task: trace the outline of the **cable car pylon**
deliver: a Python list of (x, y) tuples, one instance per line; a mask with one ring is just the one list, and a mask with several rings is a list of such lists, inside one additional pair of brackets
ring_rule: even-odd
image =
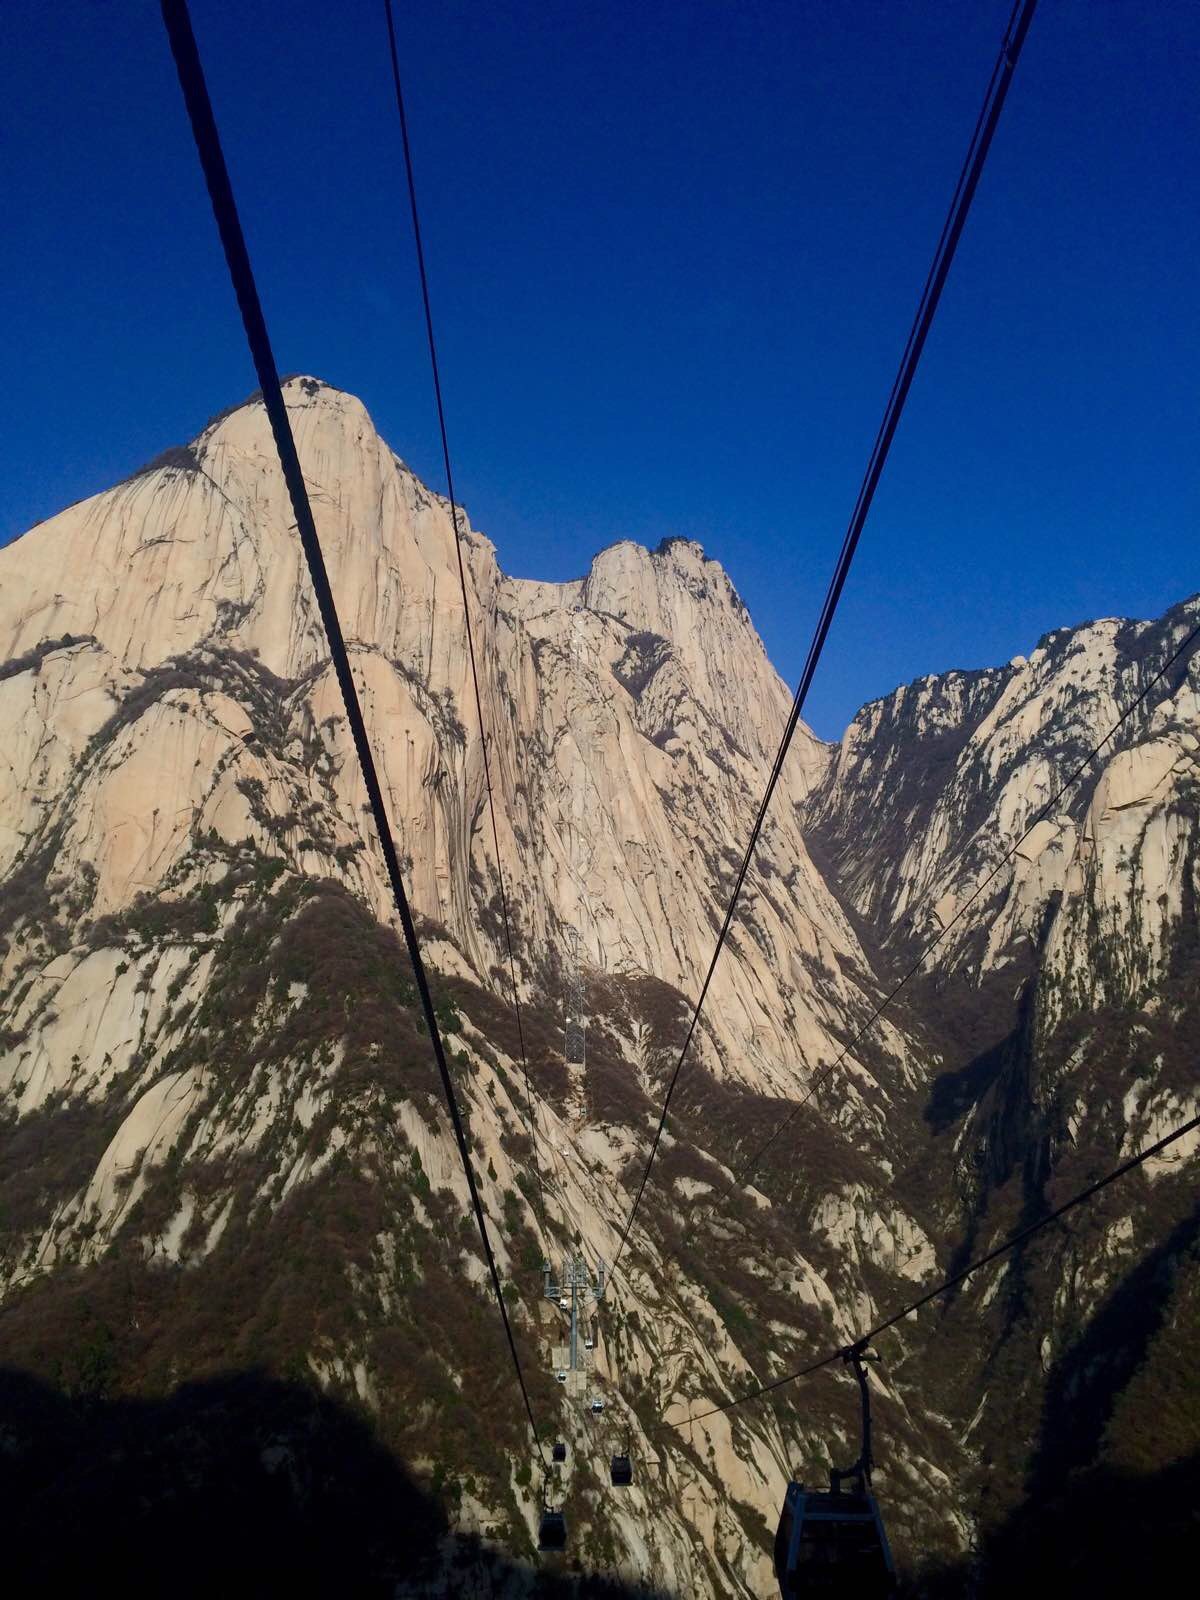
[(575, 1251), (563, 1261), (558, 1282), (553, 1281), (553, 1268), (549, 1260), (543, 1262), (544, 1287), (543, 1296), (569, 1316), (568, 1344), (554, 1347), (554, 1361), (556, 1375), (566, 1386), (568, 1394), (573, 1398), (583, 1397), (587, 1386), (587, 1357), (581, 1353), (579, 1331), (581, 1308), (589, 1299), (597, 1303), (603, 1298), (606, 1286), (606, 1265), (603, 1258), (599, 1259), (597, 1272), (593, 1275), (582, 1253)]

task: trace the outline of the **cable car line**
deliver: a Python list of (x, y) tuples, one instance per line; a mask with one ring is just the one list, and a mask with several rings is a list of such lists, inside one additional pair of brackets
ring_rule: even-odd
[(537, 1187), (540, 1230), (546, 1243), (545, 1188), (539, 1151), (536, 1114), (529, 1072), (513, 944), (507, 889), (499, 842), (488, 739), (484, 719), (463, 554), (459, 507), (455, 490), (419, 211), (407, 116), (399, 66), (392, 0), (384, 0), (390, 59), (403, 152), (408, 195), (434, 393), (463, 605), (472, 684), (480, 731), (486, 792), (498, 874), (502, 920), (523, 1078)]
[(615, 1273), (637, 1213), (662, 1136), (670, 1103), (732, 922), (764, 821), (823, 649), (915, 375), (984, 166), (1019, 56), (1038, 0), (1017, 0), (1007, 26), (966, 156), (869, 460), (775, 759), (733, 887), (711, 959), (665, 1097), (644, 1170), (610, 1270)]
[(372, 812), (454, 1132), (494, 1292), (533, 1439), (544, 1469), (546, 1459), (503, 1295), (482, 1201), (473, 1171), (465, 1128), (460, 1114), (379, 779), (289, 419), (205, 79), (186, 0), (161, 0), (161, 9), (196, 146), (286, 484)]
[[(1127, 706), (1116, 721), (1036, 813), (1009, 849), (912, 964), (835, 1058), (817, 1077), (783, 1120), (776, 1125), (722, 1192), (704, 1212), (710, 1218), (725, 1204), (733, 1193), (747, 1184), (767, 1151), (794, 1121), (804, 1107), (857, 1046), (908, 982), (919, 972), (927, 959), (944, 941), (969, 908), (991, 884), (1033, 831), (1084, 773), (1094, 759), (1170, 670), (1200, 639), (1199, 622)], [(982, 830), (981, 826), (962, 849), (962, 857)]]
[(1076, 1207), (1086, 1203), (1099, 1192), (1200, 1127), (1200, 1118), (1198, 1114), (1099, 1179), (1038, 1220), (1019, 1230), (999, 1245), (875, 1326), (852, 1344), (840, 1347), (815, 1362), (687, 1419), (690, 1424), (754, 1401), (791, 1383), (815, 1373), (876, 1341), (879, 1336), (931, 1302), (950, 1291), (978, 1271), (1003, 1256)]

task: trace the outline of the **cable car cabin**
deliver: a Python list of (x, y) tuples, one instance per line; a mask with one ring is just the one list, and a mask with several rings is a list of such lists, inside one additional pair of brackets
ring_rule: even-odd
[(552, 1458), (553, 1462), (558, 1463), (566, 1462), (566, 1447), (564, 1442), (557, 1442), (553, 1444), (552, 1453)]
[(566, 1549), (567, 1533), (565, 1517), (561, 1511), (544, 1510), (540, 1518), (538, 1538), (538, 1550), (545, 1552), (560, 1552)]
[(628, 1455), (615, 1455), (611, 1458), (610, 1471), (611, 1482), (613, 1486), (630, 1486), (633, 1478), (631, 1460)]
[(775, 1540), (774, 1563), (782, 1600), (805, 1596), (828, 1596), (843, 1600), (886, 1600), (893, 1594), (894, 1569), (886, 1535), (874, 1496), (865, 1491), (852, 1493), (811, 1491), (794, 1481), (789, 1484)]
[(590, 1409), (593, 1414), (599, 1414), (603, 1412), (604, 1408), (604, 1401), (599, 1398), (594, 1398), (590, 1405)]

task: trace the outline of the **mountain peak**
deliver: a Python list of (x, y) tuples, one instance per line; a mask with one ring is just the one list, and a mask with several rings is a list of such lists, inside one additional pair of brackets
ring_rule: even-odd
[[(756, 1371), (785, 1370), (838, 1346), (958, 1258), (960, 1221), (982, 1252), (1008, 1229), (1035, 1165), (1050, 1195), (1191, 1114), (1195, 1101), (1198, 694), (1194, 663), (1159, 671), (1190, 625), (1183, 606), (1153, 624), (1094, 623), (1003, 669), (927, 677), (864, 709), (836, 751), (800, 729), (752, 861), (631, 1242), (636, 1268), (613, 1280), (582, 1375), (642, 1475), (644, 1503), (591, 1492), (612, 1444), (552, 1371), (566, 1333), (544, 1293), (543, 1256), (611, 1257), (791, 703), (726, 573), (693, 539), (614, 543), (564, 585), (504, 577), (491, 550), (396, 458), (355, 396), (300, 374), (284, 390), (404, 875), (429, 965), (535, 1403), (588, 1476), (564, 1481), (578, 1546), (672, 1593), (773, 1593), (765, 1518), (774, 1518), (790, 1471), (828, 1468), (828, 1440), (847, 1439), (846, 1385), (829, 1384), (730, 1420), (707, 1411)], [(472, 1479), (446, 1479), (447, 1516), (526, 1548), (528, 1442), (519, 1410), (499, 1400), (476, 1287), (487, 1272), (460, 1220), (468, 1201), (393, 922), (394, 906), (264, 409), (254, 396), (131, 479), (58, 516), (0, 562), (0, 1297), (0, 1358), (68, 1382), (92, 1415), (97, 1347), (114, 1394), (135, 1393), (227, 1357), (309, 1372), (376, 1414), (384, 1443), (406, 1462), (470, 1464)], [(1095, 1234), (1047, 1234), (1016, 1276), (967, 1283), (935, 1321), (953, 1359), (893, 1363), (880, 1391), (890, 1523), (900, 1552), (958, 1549), (970, 1522), (977, 1460), (999, 1461), (998, 1485), (1024, 1483), (1044, 1401), (1070, 1406), (1047, 1435), (1066, 1437), (1096, 1367), (1090, 1416), (1116, 1418), (1110, 1369), (1078, 1335), (1081, 1304), (1100, 1304), (1133, 1241), (1155, 1236), (1179, 1259), (1195, 1186), (1163, 1167), (1112, 1195)], [(1140, 1348), (1174, 1379), (1176, 1348), (1151, 1342), (1187, 1314), (1156, 1293)], [(936, 949), (939, 974), (881, 1016), (899, 964)], [(568, 1005), (587, 1008), (587, 1051), (567, 1051)], [(1114, 742), (1096, 744), (1122, 707), (1145, 703)], [(1095, 779), (1059, 790), (1093, 746)], [(550, 1160), (531, 1175), (530, 1121)], [(523, 1035), (509, 1018), (509, 981), (521, 990)], [(473, 646), (458, 585), (465, 555)]]

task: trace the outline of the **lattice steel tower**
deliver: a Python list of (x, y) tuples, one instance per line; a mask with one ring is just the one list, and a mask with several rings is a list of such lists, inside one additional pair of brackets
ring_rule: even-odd
[(576, 1251), (562, 1262), (558, 1283), (552, 1282), (552, 1268), (549, 1260), (543, 1263), (545, 1297), (557, 1304), (562, 1311), (569, 1312), (569, 1344), (555, 1349), (555, 1365), (564, 1375), (568, 1394), (578, 1398), (586, 1393), (588, 1361), (579, 1349), (579, 1326), (581, 1310), (588, 1301), (599, 1302), (604, 1295), (606, 1284), (606, 1265), (602, 1257), (599, 1261), (597, 1273), (593, 1275), (581, 1253)]

